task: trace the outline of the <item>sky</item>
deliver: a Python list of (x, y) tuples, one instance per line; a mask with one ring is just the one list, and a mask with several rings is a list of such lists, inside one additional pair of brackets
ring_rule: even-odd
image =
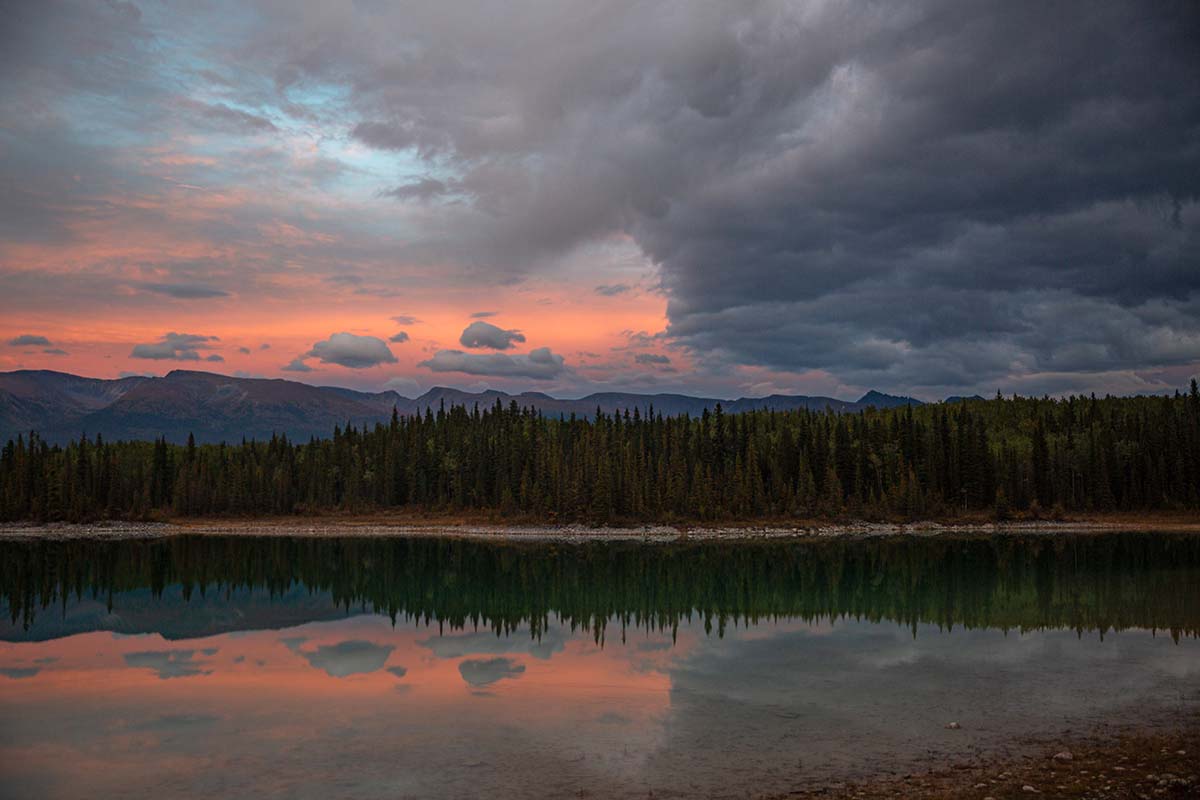
[(185, 368), (415, 394), (437, 385), (579, 396), (594, 391), (679, 391), (727, 398), (781, 393), (853, 397), (871, 388), (934, 400), (952, 394), (1162, 393), (1185, 387), (1200, 365), (1200, 3), (1180, 2), (701, 2), (280, 0), (276, 2), (44, 2), (7, 5), (0, 49), (0, 369), (52, 369), (105, 378)]

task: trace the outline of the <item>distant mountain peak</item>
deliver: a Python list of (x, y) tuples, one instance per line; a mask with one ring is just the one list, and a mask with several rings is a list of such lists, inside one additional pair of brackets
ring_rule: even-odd
[(915, 406), (924, 405), (923, 401), (911, 397), (891, 395), (871, 389), (857, 401), (857, 405), (864, 406), (871, 406), (882, 409), (898, 407), (909, 405)]

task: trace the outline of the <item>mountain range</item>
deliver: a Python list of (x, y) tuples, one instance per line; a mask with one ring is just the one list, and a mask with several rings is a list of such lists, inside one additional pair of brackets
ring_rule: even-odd
[(110, 381), (45, 370), (22, 370), (0, 373), (0, 443), (35, 430), (43, 439), (59, 443), (101, 433), (107, 440), (154, 439), (164, 435), (168, 441), (182, 443), (193, 433), (198, 442), (237, 442), (244, 439), (266, 439), (277, 432), (299, 440), (330, 436), (335, 426), (371, 424), (389, 419), (394, 409), (404, 416), (457, 406), (491, 407), (497, 402), (536, 408), (545, 415), (591, 417), (597, 408), (606, 413), (637, 409), (670, 415), (697, 415), (720, 404), (725, 412), (734, 413), (758, 409), (785, 410), (805, 409), (853, 412), (870, 407), (884, 408), (923, 404), (917, 399), (870, 391), (855, 402), (820, 396), (784, 395), (728, 400), (673, 394), (596, 393), (577, 399), (558, 399), (537, 391), (512, 395), (495, 389), (476, 393), (438, 386), (413, 399), (391, 391), (372, 393), (336, 387), (324, 387), (280, 379), (240, 378), (199, 371), (175, 370), (162, 377), (127, 377)]

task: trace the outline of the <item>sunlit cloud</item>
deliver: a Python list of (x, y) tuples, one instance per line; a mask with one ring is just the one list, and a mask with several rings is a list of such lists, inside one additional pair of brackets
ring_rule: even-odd
[(386, 343), (377, 337), (363, 336), (343, 332), (332, 334), (327, 340), (314, 343), (313, 347), (303, 358), (316, 358), (321, 364), (332, 364), (354, 369), (363, 369), (384, 364), (395, 363), (397, 359), (388, 348)]
[(526, 355), (510, 355), (502, 353), (477, 354), (454, 350), (439, 350), (432, 357), (418, 364), (437, 373), (454, 372), (480, 376), (520, 377), (538, 380), (545, 380), (557, 377), (566, 369), (563, 357), (551, 352), (549, 348), (543, 347), (532, 350)]
[(527, 339), (518, 329), (506, 330), (485, 321), (474, 321), (464, 329), (459, 339), (460, 344), (469, 348), (488, 348), (496, 350), (505, 350), (513, 348), (517, 343), (524, 343)]
[[(212, 342), (218, 341), (218, 337), (202, 335), (170, 332), (166, 334), (157, 342), (145, 344), (136, 344), (130, 354), (130, 358), (157, 360), (197, 361), (201, 359), (200, 350), (210, 348)], [(214, 360), (210, 355), (207, 360)], [(224, 360), (217, 356), (217, 360)]]

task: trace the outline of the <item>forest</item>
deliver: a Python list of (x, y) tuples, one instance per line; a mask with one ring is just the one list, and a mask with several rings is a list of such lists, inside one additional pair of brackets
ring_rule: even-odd
[(389, 511), (472, 512), (550, 522), (610, 523), (806, 519), (914, 520), (984, 513), (1002, 520), (1016, 514), (1039, 517), (1075, 512), (1195, 510), (1200, 507), (1200, 393), (1193, 379), (1189, 392), (1171, 396), (1032, 398), (1011, 396), (844, 414), (808, 411), (724, 413), (719, 405), (699, 416), (665, 416), (650, 409), (587, 418), (554, 418), (516, 406), (440, 408), (366, 428), (335, 428), (331, 437), (296, 443), (285, 438), (201, 446), (84, 437), (66, 446), (49, 445), (34, 433), (7, 442), (0, 454), (0, 520), (79, 521), (213, 515), (292, 515)]

